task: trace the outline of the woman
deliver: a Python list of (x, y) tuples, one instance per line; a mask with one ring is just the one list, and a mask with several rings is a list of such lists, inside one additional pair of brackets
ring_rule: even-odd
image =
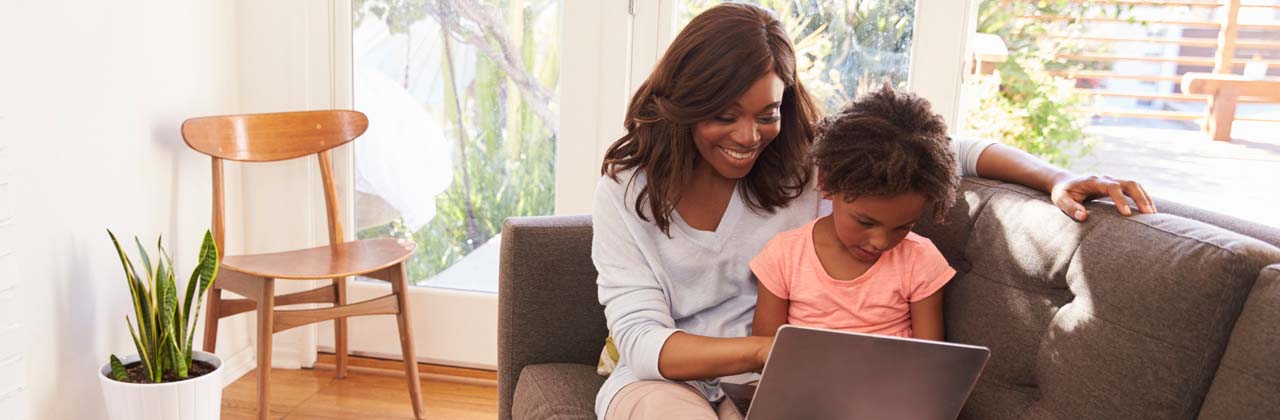
[[(830, 211), (817, 194), (812, 168), (806, 161), (818, 116), (814, 102), (797, 78), (794, 50), (785, 29), (773, 13), (752, 5), (722, 4), (694, 18), (675, 40), (630, 103), (625, 123), (628, 132), (607, 150), (593, 208), (593, 261), (598, 271), (599, 296), (621, 359), (596, 398), (596, 413), (603, 419), (714, 419), (732, 416), (727, 404), (711, 404), (722, 399), (717, 378), (761, 370), (768, 355), (771, 338), (748, 337), (757, 290), (747, 263), (774, 234), (795, 228)], [(965, 174), (1010, 181), (1051, 193), (1054, 203), (1078, 221), (1088, 217), (1081, 203), (1092, 197), (1111, 196), (1122, 214), (1131, 214), (1124, 196), (1132, 197), (1144, 214), (1157, 210), (1137, 183), (1102, 177), (1077, 177), (1012, 148), (987, 142), (956, 140), (953, 145)]]

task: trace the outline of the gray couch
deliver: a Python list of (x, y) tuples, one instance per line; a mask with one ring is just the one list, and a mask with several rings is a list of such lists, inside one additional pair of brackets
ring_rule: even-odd
[[(964, 180), (958, 203), (945, 224), (920, 226), (916, 231), (932, 239), (959, 273), (946, 289), (945, 311), (948, 340), (990, 346), (993, 356), (962, 413), (962, 419), (1280, 419), (1280, 231), (1170, 202), (1157, 202), (1162, 214), (1123, 218), (1103, 203), (1093, 203), (1087, 224), (1070, 221), (1040, 193), (1006, 183), (971, 178)], [(592, 419), (595, 393), (603, 381), (593, 370), (608, 329), (596, 297), (595, 274), (590, 257), (591, 224), (589, 216), (510, 218), (504, 227), (501, 255), (499, 339), (499, 385), (500, 419)]]

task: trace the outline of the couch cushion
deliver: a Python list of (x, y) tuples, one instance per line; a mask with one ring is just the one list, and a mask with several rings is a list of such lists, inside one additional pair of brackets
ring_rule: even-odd
[(516, 385), (512, 405), (512, 418), (516, 420), (570, 420), (574, 419), (595, 420), (594, 407), (595, 396), (605, 379), (597, 374), (594, 366), (577, 364), (556, 363), (532, 365), (526, 366), (521, 372)]
[(1200, 420), (1237, 419), (1280, 419), (1280, 361), (1276, 358), (1280, 349), (1280, 299), (1280, 265), (1272, 265), (1262, 271), (1234, 328), (1226, 351), (1200, 413)]
[[(966, 182), (962, 197), (967, 207), (943, 226), (920, 229), (943, 249), (961, 247), (961, 252), (944, 252), (960, 272), (945, 291), (948, 340), (989, 346), (993, 356), (961, 417), (984, 419), (1041, 418), (1137, 418), (1188, 419), (1195, 418), (1226, 345), (1227, 336), (1261, 267), (1280, 258), (1280, 251), (1254, 239), (1191, 220), (1167, 214), (1122, 217), (1103, 204), (1092, 204), (1088, 223), (1073, 223), (1042, 195), (1023, 188), (987, 182)], [(951, 231), (966, 225), (974, 226), (968, 234)]]

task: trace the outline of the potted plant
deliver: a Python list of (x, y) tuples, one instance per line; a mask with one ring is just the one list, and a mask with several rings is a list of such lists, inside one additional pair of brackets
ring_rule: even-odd
[(137, 352), (122, 359), (113, 354), (100, 371), (99, 377), (109, 417), (116, 420), (217, 420), (220, 416), (222, 382), (221, 377), (221, 361), (213, 354), (193, 350), (194, 329), (202, 306), (202, 297), (216, 276), (219, 263), (218, 251), (210, 232), (206, 231), (199, 253), (197, 265), (190, 276), (184, 292), (185, 298), (180, 301), (172, 260), (158, 239), (155, 266), (141, 243), (135, 238), (142, 265), (136, 267), (121, 247), (113, 233), (108, 230), (121, 262), (133, 306), (133, 320), (126, 315), (126, 322)]

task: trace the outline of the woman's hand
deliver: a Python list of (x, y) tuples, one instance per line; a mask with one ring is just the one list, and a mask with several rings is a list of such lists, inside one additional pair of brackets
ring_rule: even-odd
[(766, 363), (771, 352), (774, 337), (770, 336), (754, 336), (749, 338), (756, 347), (755, 353), (755, 357), (758, 367), (754, 371), (758, 373), (762, 371)]
[(754, 336), (725, 338), (701, 336), (678, 331), (670, 336), (663, 346), (658, 360), (659, 374), (665, 379), (677, 381), (700, 380), (760, 371), (767, 360), (772, 346), (773, 337)]
[(1137, 182), (1102, 176), (1077, 176), (1017, 149), (1001, 144), (992, 144), (979, 155), (976, 171), (978, 176), (1015, 183), (1049, 193), (1053, 203), (1074, 220), (1082, 222), (1089, 216), (1082, 203), (1094, 198), (1109, 197), (1114, 200), (1118, 211), (1127, 217), (1133, 213), (1125, 199), (1126, 195), (1133, 199), (1141, 213), (1156, 213), (1156, 208), (1150, 197)]
[(1133, 213), (1125, 196), (1132, 198), (1141, 213), (1150, 214), (1157, 212), (1154, 202), (1139, 183), (1131, 180), (1118, 179), (1107, 176), (1077, 176), (1064, 172), (1054, 180), (1051, 192), (1051, 201), (1065, 213), (1076, 221), (1083, 222), (1088, 218), (1088, 212), (1082, 204), (1087, 200), (1102, 197), (1111, 197), (1119, 213), (1128, 217)]

